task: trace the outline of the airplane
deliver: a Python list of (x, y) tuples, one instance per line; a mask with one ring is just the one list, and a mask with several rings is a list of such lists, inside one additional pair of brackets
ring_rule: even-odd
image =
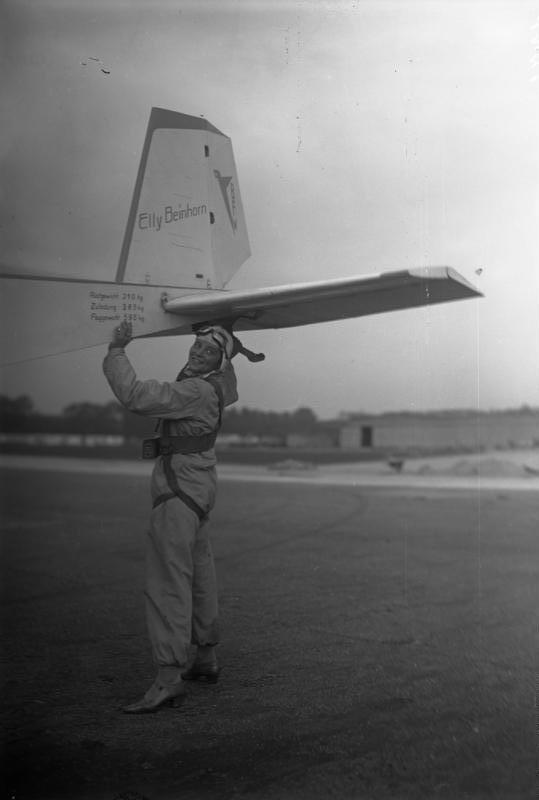
[[(239, 291), (226, 290), (226, 285), (250, 255), (248, 236), (230, 138), (205, 119), (161, 108), (152, 108), (149, 120), (115, 279), (108, 281), (1, 272), (0, 310), (3, 322), (2, 363), (6, 365), (109, 343), (112, 329), (124, 319), (132, 323), (134, 339), (191, 334), (203, 324), (219, 323), (236, 332), (301, 326), (481, 296), (481, 292), (449, 266), (422, 267), (360, 276)], [(21, 332), (21, 302), (25, 323)]]

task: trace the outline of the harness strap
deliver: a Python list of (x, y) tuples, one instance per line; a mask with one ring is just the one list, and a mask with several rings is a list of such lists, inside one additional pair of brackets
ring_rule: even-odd
[(222, 388), (218, 380), (214, 376), (210, 375), (205, 378), (204, 380), (211, 385), (214, 389), (218, 397), (219, 413), (218, 421), (215, 432), (217, 435), (217, 432), (221, 426), (222, 422), (222, 416), (225, 403), (224, 400), (224, 396)]
[[(222, 417), (224, 405), (224, 397), (221, 385), (217, 379), (212, 376), (209, 376), (203, 379), (211, 385), (217, 395), (218, 401), (218, 421), (214, 430), (209, 433), (196, 436), (173, 436), (169, 435), (171, 420), (166, 419), (162, 421), (163, 436), (159, 437), (159, 442), (160, 454), (166, 455), (170, 453), (177, 453), (188, 454), (207, 451), (212, 448), (215, 444), (218, 432), (222, 424)], [(180, 374), (179, 378), (182, 379)]]
[(175, 474), (172, 468), (171, 463), (172, 454), (163, 456), (163, 464), (165, 473), (171, 492), (159, 495), (154, 501), (152, 506), (154, 509), (159, 505), (177, 496), (183, 502), (196, 514), (200, 521), (207, 517), (207, 513), (187, 494), (180, 488)]
[[(159, 450), (160, 454), (165, 455), (172, 453), (190, 454), (203, 452), (212, 448), (215, 444), (217, 436), (217, 431), (215, 431), (199, 436), (170, 436), (166, 434), (163, 436), (159, 437)], [(165, 431), (168, 428), (167, 421), (163, 421), (163, 427)]]
[[(187, 494), (180, 488), (171, 463), (173, 452), (187, 453), (202, 452), (213, 447), (222, 422), (222, 414), (224, 406), (224, 397), (222, 389), (217, 379), (209, 375), (205, 380), (212, 385), (218, 397), (219, 413), (217, 426), (210, 434), (188, 437), (177, 437), (165, 436), (161, 438), (164, 448), (161, 452), (166, 479), (171, 491), (160, 495), (153, 501), (153, 508), (175, 497), (179, 498), (196, 514), (201, 522), (208, 514)], [(163, 427), (165, 434), (169, 426), (170, 420), (163, 420)], [(175, 449), (175, 445), (181, 449)], [(193, 449), (185, 449), (187, 447)]]

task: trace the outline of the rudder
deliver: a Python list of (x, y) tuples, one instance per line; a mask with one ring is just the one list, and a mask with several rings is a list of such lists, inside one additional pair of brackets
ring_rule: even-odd
[(116, 282), (188, 288), (221, 289), (250, 255), (247, 232), (230, 139), (204, 119), (153, 107), (150, 116), (116, 277)]

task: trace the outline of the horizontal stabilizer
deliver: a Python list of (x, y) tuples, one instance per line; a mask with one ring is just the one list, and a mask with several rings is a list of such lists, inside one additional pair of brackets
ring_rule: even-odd
[(404, 271), (388, 272), (374, 275), (235, 292), (224, 291), (198, 293), (169, 300), (162, 305), (166, 311), (193, 322), (219, 320), (232, 321), (236, 331), (292, 327), (344, 319), (480, 296), (480, 292), (450, 267), (430, 267)]
[(170, 299), (170, 287), (145, 286), (29, 276), (1, 274), (0, 313), (2, 328), (0, 363), (5, 365), (105, 344), (110, 341), (113, 329), (123, 320), (131, 321), (135, 338), (189, 335), (201, 324), (216, 321), (229, 325), (237, 331), (292, 327), (362, 316), (478, 296), (479, 292), (455, 271), (445, 266), (351, 278), (267, 288), (249, 291), (200, 291), (186, 289), (181, 297)]

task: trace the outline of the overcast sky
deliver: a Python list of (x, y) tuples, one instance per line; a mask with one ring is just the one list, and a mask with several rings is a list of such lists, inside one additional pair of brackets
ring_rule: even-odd
[[(232, 139), (253, 254), (228, 286), (243, 289), (430, 265), (451, 265), (485, 294), (484, 298), (298, 329), (244, 334), (245, 345), (267, 353), (265, 364), (253, 365), (237, 358), (241, 406), (288, 411), (307, 404), (323, 419), (345, 410), (383, 411), (464, 407), (489, 409), (539, 404), (539, 3), (522, 1), (322, 2), (236, 0), (159, 2), (104, 0), (4, 0), (2, 87), (1, 261), (12, 270), (110, 280), (114, 278), (150, 109), (153, 105), (204, 117)], [(2, 373), (2, 394), (31, 394), (39, 410), (56, 411), (78, 400), (105, 402), (113, 398), (101, 373), (102, 347), (7, 368)], [(141, 377), (170, 378), (184, 362), (189, 339), (134, 342), (128, 351)]]

